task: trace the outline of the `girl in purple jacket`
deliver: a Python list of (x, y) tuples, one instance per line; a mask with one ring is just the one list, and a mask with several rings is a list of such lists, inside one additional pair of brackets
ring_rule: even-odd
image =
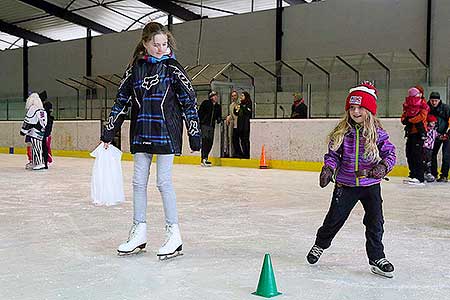
[(310, 264), (315, 264), (319, 259), (324, 249), (329, 248), (333, 239), (344, 224), (357, 202), (361, 201), (365, 212), (363, 223), (366, 228), (366, 250), (372, 272), (387, 277), (393, 277), (394, 266), (385, 258), (384, 247), (382, 242), (384, 218), (383, 218), (380, 182), (392, 169), (396, 162), (395, 147), (389, 140), (388, 134), (384, 131), (378, 118), (376, 118), (377, 101), (377, 91), (371, 82), (365, 82), (349, 90), (345, 105), (346, 114), (329, 135), (328, 153), (324, 157), (324, 164), (320, 176), (320, 185), (323, 189), (335, 177), (335, 185), (330, 208), (322, 225), (318, 230), (314, 245), (307, 255), (307, 259)]

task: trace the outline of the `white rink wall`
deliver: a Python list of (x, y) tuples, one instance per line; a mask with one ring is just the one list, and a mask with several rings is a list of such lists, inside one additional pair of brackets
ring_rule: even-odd
[[(59, 150), (90, 151), (94, 149), (99, 142), (101, 122), (100, 120), (90, 120), (88, 121), (55, 121), (53, 126), (52, 135), (52, 149)], [(21, 148), (25, 147), (24, 137), (19, 134), (22, 123), (21, 121), (0, 121), (0, 147), (10, 147)]]
[[(311, 161), (319, 162), (323, 160), (323, 156), (326, 150), (326, 136), (340, 119), (314, 119), (302, 120), (280, 119), (253, 119), (251, 123), (251, 158), (259, 159), (262, 145), (265, 144), (266, 156), (267, 160), (302, 161)], [(52, 149), (59, 150), (92, 151), (99, 142), (100, 130), (100, 120), (94, 121), (55, 121), (52, 136)], [(390, 135), (390, 139), (397, 147), (397, 165), (407, 165), (404, 150), (405, 141), (403, 137), (403, 127), (398, 118), (381, 119), (383, 126)], [(13, 121), (1, 121), (0, 126), (0, 147), (24, 147), (24, 138), (19, 133), (21, 122)], [(125, 121), (122, 127), (121, 145), (122, 151), (129, 152), (129, 121)], [(220, 156), (220, 126), (216, 125), (214, 145), (210, 155), (215, 158)], [(183, 156), (199, 156), (199, 153), (191, 153), (189, 147), (186, 132), (183, 144)]]

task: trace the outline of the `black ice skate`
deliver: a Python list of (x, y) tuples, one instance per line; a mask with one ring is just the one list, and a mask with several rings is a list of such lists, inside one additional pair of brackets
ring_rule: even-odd
[(315, 264), (319, 259), (322, 254), (324, 249), (323, 249), (316, 245), (314, 245), (309, 252), (307, 256), (307, 261), (311, 264)]
[(369, 263), (371, 267), (371, 271), (375, 274), (390, 278), (394, 277), (393, 276), (394, 267), (386, 258), (382, 258), (374, 261), (370, 260)]

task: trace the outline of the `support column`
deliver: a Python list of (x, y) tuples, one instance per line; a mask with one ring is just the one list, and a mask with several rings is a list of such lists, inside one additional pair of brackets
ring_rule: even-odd
[(28, 42), (25, 38), (23, 41), (23, 89), (23, 95), (24, 103), (28, 97), (29, 81), (29, 71), (28, 73), (29, 67), (28, 46), (27, 42)]
[(276, 83), (276, 92), (282, 91), (281, 70), (282, 65), (283, 64), (279, 63), (282, 59), (282, 38), (283, 34), (282, 27), (282, 12), (283, 14), (282, 0), (277, 0), (276, 17), (276, 43), (275, 48), (276, 76), (277, 74)]

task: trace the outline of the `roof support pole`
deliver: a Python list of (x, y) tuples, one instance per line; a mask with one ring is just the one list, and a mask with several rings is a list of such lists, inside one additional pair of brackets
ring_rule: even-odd
[(23, 47), (22, 51), (23, 55), (23, 93), (24, 103), (28, 97), (29, 81), (29, 74), (28, 69), (29, 71), (28, 48), (28, 42), (25, 38), (23, 41)]

